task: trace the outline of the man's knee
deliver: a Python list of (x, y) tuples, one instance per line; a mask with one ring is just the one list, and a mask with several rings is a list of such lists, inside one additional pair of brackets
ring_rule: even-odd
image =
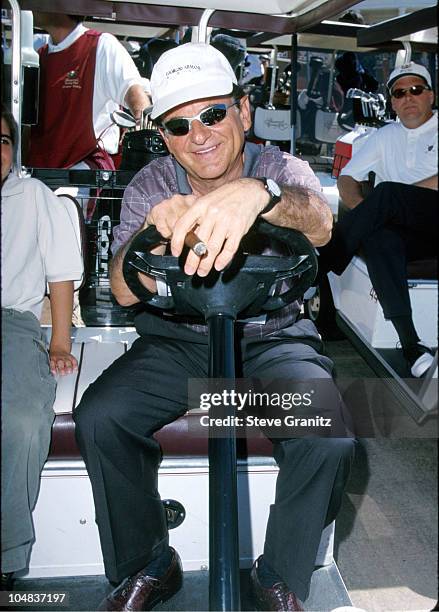
[[(343, 462), (350, 462), (353, 456), (356, 442), (354, 438), (348, 437), (314, 437), (312, 438), (304, 438), (303, 440), (306, 444), (308, 452), (314, 453), (318, 459), (318, 463), (323, 463), (330, 462), (336, 464)], [(295, 454), (298, 440), (296, 439), (283, 443), (283, 448), (284, 456), (288, 456), (290, 453)]]
[[(79, 404), (72, 415), (75, 422), (76, 437), (80, 445), (97, 445), (102, 449), (112, 450), (116, 440), (119, 444), (124, 439), (128, 445), (131, 434), (136, 436), (140, 428), (138, 423), (142, 422), (142, 431), (146, 438), (151, 428), (151, 433), (158, 428), (151, 427), (151, 421), (155, 424), (154, 420), (147, 411), (141, 411), (142, 404), (138, 404), (126, 388), (114, 387), (109, 383), (108, 378), (100, 380), (99, 378), (86, 389)], [(142, 402), (147, 402), (145, 395)]]
[(78, 439), (86, 438), (101, 427), (108, 418), (108, 413), (104, 408), (110, 404), (111, 398), (111, 393), (106, 392), (101, 386), (98, 381), (90, 385), (85, 391), (79, 404), (75, 409), (72, 416), (75, 424), (76, 435)]
[(320, 445), (328, 460), (336, 462), (350, 462), (353, 457), (355, 448), (356, 440), (350, 437), (345, 437), (341, 438), (320, 438)]

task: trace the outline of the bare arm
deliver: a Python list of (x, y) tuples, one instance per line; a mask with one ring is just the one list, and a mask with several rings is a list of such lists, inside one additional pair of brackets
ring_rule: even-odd
[[(196, 200), (195, 196), (189, 195), (185, 196), (179, 195), (175, 195), (170, 198), (165, 200), (151, 209), (141, 227), (124, 246), (119, 249), (113, 258), (110, 265), (110, 280), (112, 292), (119, 304), (123, 306), (129, 306), (139, 302), (139, 300), (132, 292), (126, 284), (123, 274), (123, 260), (135, 236), (150, 225), (154, 225), (164, 238), (170, 238), (176, 221), (185, 213)], [(157, 290), (156, 281), (150, 276), (139, 273), (139, 280), (149, 291), (155, 293)], [(159, 255), (165, 253), (165, 245), (161, 245), (151, 250), (151, 253)]]
[(414, 184), (416, 186), (432, 189), (437, 191), (438, 189), (438, 176), (437, 174), (422, 180)]
[[(137, 232), (130, 241), (120, 248), (111, 261), (110, 266), (110, 278), (111, 290), (118, 303), (123, 306), (130, 306), (134, 304), (139, 303), (139, 299), (131, 291), (125, 281), (123, 274), (123, 260), (134, 238), (139, 232)], [(146, 289), (153, 293), (157, 291), (156, 281), (148, 275), (139, 273), (139, 279)], [(163, 254), (166, 247), (160, 247), (151, 251), (157, 254)], [(147, 226), (143, 226), (142, 229), (143, 230)]]
[(125, 103), (131, 111), (136, 120), (140, 119), (142, 111), (151, 104), (150, 98), (143, 88), (140, 84), (135, 84), (130, 86), (125, 96)]
[(341, 200), (346, 207), (350, 209), (355, 208), (363, 199), (362, 187), (362, 183), (354, 179), (348, 175), (343, 175), (338, 178), (337, 185)]
[(119, 249), (110, 262), (110, 284), (112, 293), (119, 304), (123, 306), (130, 306), (140, 301), (130, 290), (126, 284), (123, 275), (122, 268), (124, 257), (130, 246), (132, 240), (131, 240)]
[(300, 187), (282, 186), (282, 199), (272, 210), (262, 217), (276, 226), (292, 228), (296, 229), (304, 234), (314, 246), (322, 246), (330, 240), (333, 222), (332, 213), (323, 195), (313, 190)]
[[(242, 238), (246, 234), (267, 203), (269, 196), (261, 182), (253, 178), (243, 178), (228, 183), (201, 197), (176, 195), (153, 207), (147, 217), (141, 229), (153, 223), (164, 238), (172, 238), (171, 247), (173, 255), (178, 257), (182, 251), (186, 234), (195, 228), (198, 237), (207, 244), (208, 250), (207, 254), (201, 258), (193, 252), (189, 252), (185, 262), (185, 272), (189, 275), (196, 273), (200, 276), (206, 276), (213, 267), (218, 270), (224, 269), (232, 259), (238, 248)], [(265, 216), (266, 220), (276, 225), (297, 229), (306, 235), (313, 245), (318, 246), (326, 244), (330, 240), (332, 225), (332, 213), (325, 199), (319, 192), (307, 188), (284, 186), (282, 200)], [(110, 270), (111, 286), (114, 296), (121, 305), (128, 306), (139, 301), (126, 285), (122, 270), (123, 260), (130, 245), (131, 241), (118, 251), (113, 260)], [(139, 273), (139, 278), (148, 290), (156, 292), (155, 280)]]
[(52, 373), (68, 374), (77, 369), (77, 361), (71, 353), (71, 337), (70, 339), (73, 304), (73, 281), (62, 281), (60, 282), (49, 282), (50, 296), (50, 302), (52, 325), (52, 335), (49, 349), (50, 363)]
[[(268, 194), (261, 182), (253, 178), (242, 178), (228, 183), (198, 198), (185, 214), (178, 220), (173, 229), (171, 245), (173, 256), (179, 256), (182, 250), (185, 236), (189, 230), (196, 228), (197, 236), (208, 245), (208, 253), (200, 259), (196, 254), (190, 252), (187, 257), (184, 270), (188, 275), (196, 273), (200, 276), (206, 276), (213, 267), (217, 270), (222, 270), (229, 264), (237, 250), (243, 237), (248, 231), (269, 200)], [(314, 190), (298, 187), (285, 186), (283, 190), (282, 200), (265, 216), (266, 220), (276, 225), (298, 229), (306, 235), (314, 245), (322, 245), (329, 241), (332, 225), (332, 214), (323, 196)]]

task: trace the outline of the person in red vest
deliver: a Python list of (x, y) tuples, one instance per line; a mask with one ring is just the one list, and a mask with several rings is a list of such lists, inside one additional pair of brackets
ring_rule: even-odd
[(34, 24), (50, 34), (49, 42), (38, 50), (40, 57), (40, 92), (38, 125), (31, 128), (30, 143), (26, 164), (33, 167), (60, 168), (77, 167), (115, 169), (111, 154), (117, 153), (119, 138), (119, 129), (111, 122), (110, 113), (122, 106), (128, 107), (136, 119), (140, 119), (143, 109), (150, 105), (148, 80), (142, 78), (127, 51), (113, 35), (86, 28), (82, 22), (84, 17), (52, 13), (34, 12)]
[[(150, 105), (149, 90), (149, 81), (141, 77), (134, 62), (124, 47), (113, 35), (86, 28), (81, 16), (39, 12), (34, 12), (34, 24), (49, 34), (48, 42), (38, 49), (40, 59), (39, 124), (31, 128), (28, 153), (24, 155), (26, 166), (41, 168), (116, 169), (111, 155), (117, 153), (120, 136), (119, 128), (112, 122), (110, 115), (121, 106), (128, 107), (136, 119), (140, 119), (143, 110)], [(91, 221), (96, 205), (96, 198), (90, 196), (90, 188), (66, 187), (55, 190), (57, 194), (66, 193), (79, 199), (87, 223)], [(77, 293), (75, 294), (74, 325), (84, 325), (80, 312)]]

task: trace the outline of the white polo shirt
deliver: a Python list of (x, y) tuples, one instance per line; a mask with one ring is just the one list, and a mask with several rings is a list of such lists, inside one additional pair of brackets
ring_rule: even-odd
[(24, 312), (31, 311), (40, 320), (47, 282), (76, 281), (75, 286), (79, 285), (83, 272), (83, 263), (76, 232), (66, 208), (57, 196), (39, 180), (31, 178), (19, 179), (15, 174), (10, 174), (2, 186), (1, 223), (1, 294), (2, 308), (9, 308)]
[[(111, 112), (119, 109), (119, 105), (125, 105), (124, 99), (129, 88), (134, 84), (140, 84), (146, 91), (150, 92), (149, 80), (141, 77), (133, 60), (125, 48), (112, 34), (102, 32), (98, 42), (96, 54), (96, 64), (94, 81), (93, 104), (93, 119), (94, 131), (97, 138), (104, 132), (102, 139), (105, 149), (110, 153), (116, 153), (118, 149), (119, 135), (119, 128), (112, 123), (110, 117)], [(88, 29), (79, 23), (76, 28), (58, 45), (53, 44), (50, 37), (48, 41), (48, 53), (54, 53), (62, 51), (70, 46)]]
[(376, 173), (375, 185), (384, 181), (398, 182), (408, 184), (414, 184), (424, 179), (437, 174), (438, 168), (438, 118), (436, 110), (432, 117), (426, 122), (417, 128), (411, 129), (407, 128), (399, 121), (387, 125), (373, 133), (359, 150), (342, 170), (340, 175), (349, 175), (357, 181), (367, 180), (368, 173), (372, 171)]

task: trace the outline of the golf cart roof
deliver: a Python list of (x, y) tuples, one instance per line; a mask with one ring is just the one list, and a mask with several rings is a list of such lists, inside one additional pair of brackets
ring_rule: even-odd
[(113, 33), (118, 36), (139, 39), (167, 36), (170, 28), (198, 25), (205, 9), (212, 10), (208, 26), (234, 29), (237, 36), (247, 38), (247, 48), (265, 46), (291, 47), (291, 33), (298, 33), (298, 46), (311, 48), (366, 51), (375, 48), (384, 48), (389, 51), (401, 48), (401, 40), (410, 41), (415, 51), (435, 51), (437, 42), (437, 27), (428, 27), (436, 23), (436, 9), (432, 6), (373, 26), (330, 21), (336, 16), (361, 3), (357, 0), (260, 0), (199, 0), (163, 0), (159, 5), (152, 0), (139, 0), (132, 2), (121, 0), (78, 0), (72, 5), (71, 0), (20, 0), (21, 9), (86, 15), (96, 29)]
[[(298, 33), (298, 47), (325, 47), (331, 49), (359, 51), (366, 51), (371, 49), (396, 50), (401, 49), (401, 42), (409, 42), (414, 51), (437, 52), (437, 14), (435, 6), (431, 6), (391, 19), (372, 25), (362, 25), (325, 20), (312, 26), (304, 31)], [(273, 37), (266, 33), (259, 33), (247, 39), (247, 45), (275, 45), (279, 47), (288, 47), (290, 43), (290, 36), (285, 35)]]
[(198, 25), (204, 9), (215, 11), (209, 21), (209, 26), (235, 29), (254, 32), (268, 32), (274, 34), (287, 34), (304, 30), (324, 20), (343, 12), (359, 2), (356, 0), (269, 0), (222, 0), (220, 9), (217, 0), (164, 0), (159, 4), (146, 0), (139, 0), (135, 2), (128, 2), (124, 0), (78, 0), (73, 4), (68, 0), (21, 0), (20, 5), (23, 10), (31, 10), (83, 15), (111, 22), (167, 27), (190, 25)]
[(414, 50), (418, 51), (437, 52), (437, 10), (436, 6), (431, 6), (417, 11), (378, 23), (368, 28), (357, 33), (357, 39), (360, 46), (364, 45), (381, 46), (388, 46), (390, 41), (409, 42)]

